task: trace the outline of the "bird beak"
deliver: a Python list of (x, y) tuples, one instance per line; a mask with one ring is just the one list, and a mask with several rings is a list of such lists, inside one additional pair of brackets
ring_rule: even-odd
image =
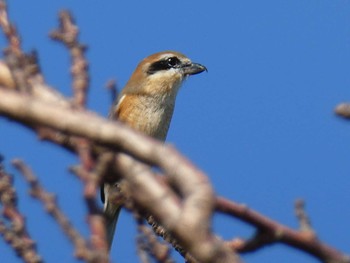
[(182, 68), (184, 75), (193, 75), (198, 74), (204, 71), (207, 71), (207, 68), (204, 66), (200, 64), (196, 63), (189, 63), (191, 64), (186, 64), (182, 66)]

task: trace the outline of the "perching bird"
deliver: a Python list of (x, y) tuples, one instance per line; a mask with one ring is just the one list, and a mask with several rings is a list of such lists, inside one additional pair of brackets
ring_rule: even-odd
[[(111, 118), (116, 119), (145, 134), (154, 138), (165, 141), (174, 109), (176, 96), (179, 89), (184, 80), (190, 75), (198, 74), (208, 69), (204, 66), (193, 62), (183, 54), (172, 51), (166, 51), (153, 54), (141, 61), (117, 99), (111, 113)], [(104, 210), (106, 221), (107, 239), (109, 247), (111, 246), (118, 217), (121, 207), (108, 201), (108, 190), (115, 185), (109, 183), (105, 183), (103, 188)]]

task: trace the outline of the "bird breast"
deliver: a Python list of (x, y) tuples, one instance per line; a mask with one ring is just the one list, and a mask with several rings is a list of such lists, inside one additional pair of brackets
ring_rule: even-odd
[(174, 109), (176, 93), (174, 96), (167, 96), (161, 95), (157, 96), (139, 95), (128, 94), (121, 97), (116, 108), (116, 114), (119, 120), (125, 123), (135, 129), (150, 136), (158, 139), (164, 141), (167, 134)]

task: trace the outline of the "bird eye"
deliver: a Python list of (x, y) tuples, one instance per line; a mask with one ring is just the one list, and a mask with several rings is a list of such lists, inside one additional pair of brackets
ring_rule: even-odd
[(164, 70), (168, 70), (172, 68), (176, 68), (180, 67), (181, 63), (181, 62), (178, 58), (174, 56), (174, 57), (165, 58), (158, 61), (153, 62), (149, 67), (147, 71), (148, 74), (153, 74), (159, 71)]
[(167, 64), (168, 62), (169, 67), (174, 67), (180, 63), (180, 60), (176, 57), (171, 57), (167, 59)]

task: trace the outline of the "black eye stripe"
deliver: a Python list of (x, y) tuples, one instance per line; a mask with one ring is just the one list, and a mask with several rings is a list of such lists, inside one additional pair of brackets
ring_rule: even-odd
[(157, 72), (158, 71), (171, 69), (169, 68), (178, 68), (181, 63), (181, 61), (176, 57), (171, 57), (169, 58), (163, 59), (159, 61), (157, 61), (151, 64), (147, 72), (149, 74), (153, 74)]

